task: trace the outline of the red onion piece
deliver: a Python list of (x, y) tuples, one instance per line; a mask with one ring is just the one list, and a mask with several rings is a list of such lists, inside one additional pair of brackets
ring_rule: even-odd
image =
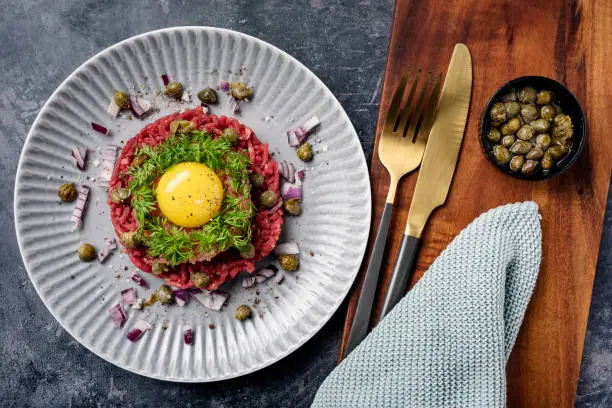
[(110, 254), (111, 253), (106, 250), (102, 250), (98, 252), (97, 256), (100, 263), (104, 263)]
[(121, 108), (115, 103), (114, 98), (111, 98), (107, 110), (109, 114), (113, 117), (117, 117), (120, 112)]
[(205, 290), (197, 293), (191, 293), (191, 296), (195, 301), (203, 306), (207, 305), (210, 301), (211, 293), (210, 291)]
[(213, 292), (206, 291), (201, 292), (203, 293), (196, 294), (192, 294), (192, 297), (199, 303), (205, 307), (211, 310), (216, 311), (220, 311), (225, 304), (229, 296), (228, 294), (220, 291), (211, 291)]
[(113, 172), (117, 154), (118, 148), (116, 145), (106, 145), (103, 152), (102, 157), (102, 161), (100, 171), (100, 176), (98, 180), (98, 184), (103, 188), (108, 189), (109, 185)]
[(135, 272), (131, 275), (131, 279), (135, 282), (140, 286), (143, 287), (148, 288), (148, 284), (147, 283), (142, 276)]
[(289, 163), (289, 172), (288, 177), (289, 175), (288, 181), (291, 183), (295, 183), (296, 179), (296, 170), (293, 164), (294, 163)]
[(143, 334), (151, 329), (151, 327), (150, 323), (144, 320), (139, 319), (136, 323), (129, 331), (127, 335), (127, 338), (132, 342), (134, 342), (138, 340), (142, 335)]
[(181, 100), (188, 103), (191, 101), (192, 91), (192, 89), (190, 88), (186, 88), (181, 95)]
[(169, 82), (169, 78), (168, 78), (167, 74), (162, 74), (161, 76), (163, 83), (164, 86), (167, 86)]
[(256, 275), (255, 277), (257, 285), (258, 284), (260, 284), (269, 279), (264, 276), (260, 275)]
[(183, 307), (188, 303), (189, 298), (189, 294), (187, 290), (188, 289), (176, 289), (178, 290), (173, 290), (175, 297), (175, 302), (176, 302), (178, 306)]
[(286, 200), (293, 199), (298, 198), (296, 199), (301, 199), (302, 197), (302, 188), (300, 185), (294, 184), (287, 182), (286, 182), (282, 184), (281, 189), (281, 196)]
[(127, 316), (122, 306), (118, 303), (117, 303), (107, 310), (110, 315), (112, 320), (116, 327), (121, 328), (127, 319)]
[(107, 135), (110, 133), (108, 129), (105, 127), (96, 123), (92, 122), (91, 121), (91, 125), (94, 131), (96, 131), (105, 135)]
[(256, 272), (256, 275), (261, 276), (263, 276), (268, 279), (272, 277), (276, 274), (276, 271), (273, 270), (268, 268), (263, 268)]
[(273, 207), (268, 210), (268, 213), (271, 214), (275, 213), (278, 209), (282, 207), (283, 203), (283, 200), (279, 200)]
[(284, 279), (284, 274), (282, 273), (280, 273), (275, 276), (274, 282), (278, 284), (282, 283), (282, 282)]
[(287, 163), (284, 159), (279, 165), (278, 167), (280, 175), (284, 178), (287, 179), (289, 170)]
[(232, 96), (230, 99), (230, 110), (235, 114), (240, 112), (240, 108), (239, 101)]
[(73, 164), (80, 170), (84, 169), (86, 165), (87, 154), (88, 150), (86, 147), (74, 147), (71, 152)]
[(133, 113), (136, 117), (140, 118), (153, 109), (153, 104), (149, 101), (137, 95), (131, 94), (129, 95), (130, 103), (130, 108)]
[(288, 143), (290, 147), (298, 147), (300, 142), (296, 133), (295, 130), (291, 129), (287, 131), (287, 133)]
[(276, 245), (276, 246), (273, 250), (274, 254), (278, 256), (283, 255), (296, 255), (300, 253), (299, 248), (297, 243), (295, 242), (287, 242), (285, 243), (281, 243)]
[(116, 241), (114, 237), (105, 237), (104, 240), (106, 247), (109, 251), (112, 251), (117, 249), (117, 245)]
[(229, 82), (225, 81), (221, 81), (219, 84), (219, 89), (222, 91), (229, 91), (231, 86)]
[(243, 278), (242, 284), (243, 288), (250, 288), (254, 286), (256, 282), (256, 280), (254, 276), (247, 276)]
[(135, 304), (137, 300), (137, 296), (136, 292), (134, 288), (127, 288), (129, 289), (125, 289), (120, 292), (124, 303), (127, 304)]
[(82, 227), (83, 214), (87, 206), (89, 194), (89, 187), (85, 185), (80, 187), (79, 194), (71, 218), (74, 224), (74, 228), (78, 229)]
[(184, 328), (184, 341), (186, 345), (192, 345), (193, 343), (193, 331), (191, 327), (187, 325), (185, 325)]

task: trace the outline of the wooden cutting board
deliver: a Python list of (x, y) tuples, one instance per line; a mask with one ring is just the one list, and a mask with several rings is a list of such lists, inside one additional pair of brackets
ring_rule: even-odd
[[(604, 0), (592, 3), (551, 0), (539, 2), (484, 0), (446, 2), (397, 0), (393, 24), (376, 136), (378, 140), (392, 94), (406, 65), (446, 73), (455, 42), (465, 43), (471, 51), (474, 70), (472, 100), (465, 136), (452, 186), (445, 206), (437, 210), (430, 219), (424, 235), (417, 265), (416, 281), (457, 234), (483, 211), (507, 203), (534, 199), (539, 205), (542, 216), (543, 240), (543, 260), (536, 288), (507, 368), (508, 407), (571, 407), (574, 403), (608, 188), (612, 167), (612, 81), (609, 67), (612, 60), (612, 4)], [(565, 174), (540, 182), (521, 181), (504, 174), (487, 161), (479, 144), (479, 119), (490, 96), (509, 79), (525, 75), (543, 75), (564, 83), (577, 97), (586, 113), (589, 127), (588, 143), (578, 162)], [(417, 175), (416, 171), (402, 180), (395, 205), (379, 291), (386, 287), (400, 242)], [(365, 265), (384, 205), (389, 179), (375, 148), (370, 171), (373, 193), (373, 229)], [(345, 346), (364, 273), (363, 268), (350, 297), (341, 353)], [(381, 309), (380, 295), (375, 308)]]

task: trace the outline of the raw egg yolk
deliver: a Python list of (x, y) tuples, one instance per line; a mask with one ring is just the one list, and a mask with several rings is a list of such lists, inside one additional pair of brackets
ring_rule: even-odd
[(161, 177), (158, 182), (156, 194), (158, 205), (162, 213), (174, 224), (188, 228), (198, 227), (208, 222), (220, 211), (224, 196), (223, 184), (215, 172), (203, 164), (192, 162), (185, 162), (176, 165), (168, 169)]

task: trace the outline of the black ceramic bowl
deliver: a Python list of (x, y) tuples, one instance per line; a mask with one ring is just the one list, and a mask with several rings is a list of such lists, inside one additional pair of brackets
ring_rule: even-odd
[[(481, 145), (489, 160), (500, 170), (514, 177), (527, 180), (542, 180), (564, 172), (573, 165), (583, 150), (587, 137), (587, 127), (585, 114), (574, 95), (564, 86), (555, 80), (539, 76), (525, 76), (511, 80), (498, 89), (490, 99), (482, 115), (481, 121), (480, 138)], [(540, 169), (534, 173), (527, 175), (517, 172), (510, 171), (507, 164), (499, 164), (493, 155), (492, 149), (495, 144), (486, 137), (491, 125), (491, 120), (488, 113), (494, 103), (500, 101), (503, 96), (513, 89), (517, 91), (529, 85), (537, 90), (551, 90), (555, 96), (553, 102), (559, 105), (564, 113), (570, 115), (574, 128), (574, 133), (570, 150), (563, 158), (553, 164), (552, 168), (548, 170)]]

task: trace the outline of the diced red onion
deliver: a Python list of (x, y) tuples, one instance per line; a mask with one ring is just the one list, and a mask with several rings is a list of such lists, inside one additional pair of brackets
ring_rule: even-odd
[(134, 342), (138, 340), (142, 335), (143, 334), (151, 329), (151, 327), (150, 323), (144, 320), (140, 319), (136, 322), (136, 323), (129, 331), (127, 335), (127, 338), (132, 342)]
[(291, 183), (295, 183), (296, 177), (296, 170), (293, 164), (294, 163), (289, 163), (289, 176), (288, 181)]
[(273, 270), (268, 268), (263, 268), (256, 272), (256, 274), (260, 276), (264, 276), (265, 278), (269, 278), (273, 277), (276, 273), (277, 272)]
[(301, 199), (302, 197), (302, 188), (300, 185), (294, 184), (287, 182), (286, 182), (282, 184), (281, 189), (281, 195), (285, 200), (294, 199)]
[(284, 159), (279, 165), (278, 169), (281, 176), (286, 179), (288, 178), (288, 173), (289, 169), (286, 161)]
[(274, 282), (278, 284), (280, 284), (284, 279), (284, 274), (282, 273), (278, 273), (275, 277)]
[(178, 306), (183, 307), (188, 303), (189, 298), (189, 294), (187, 290), (188, 289), (176, 289), (178, 290), (173, 290), (175, 297), (175, 302), (176, 302)]
[(120, 292), (124, 303), (127, 304), (135, 304), (137, 299), (136, 289), (132, 288), (127, 288), (129, 289), (125, 289)]
[(150, 101), (143, 98), (138, 95), (131, 94), (129, 95), (130, 103), (130, 108), (132, 112), (135, 116), (139, 118), (143, 116), (147, 113), (153, 108), (153, 104)]
[(183, 307), (185, 306), (187, 302), (177, 297), (175, 297), (175, 302), (179, 307)]
[(219, 89), (222, 91), (229, 91), (231, 86), (229, 82), (225, 81), (221, 81), (219, 84)]
[(256, 282), (256, 280), (254, 276), (247, 276), (243, 278), (242, 284), (243, 288), (250, 288), (254, 286)]
[(283, 255), (295, 255), (299, 254), (299, 248), (296, 242), (288, 242), (284, 243), (281, 243), (276, 245), (276, 246), (273, 250), (274, 254), (278, 256)]
[(77, 147), (73, 148), (71, 153), (72, 157), (72, 161), (75, 166), (80, 170), (84, 169), (86, 165), (87, 154), (88, 150), (86, 147)]
[(110, 254), (110, 252), (106, 250), (102, 250), (98, 252), (97, 256), (100, 263), (103, 263), (107, 259)]
[(321, 122), (317, 116), (313, 116), (304, 122), (297, 130), (299, 142), (302, 143), (305, 139), (316, 127), (320, 125)]
[(283, 200), (279, 200), (273, 207), (268, 210), (268, 214), (272, 214), (276, 212), (279, 208), (281, 208), (283, 204)]
[(257, 285), (258, 284), (260, 284), (269, 279), (264, 276), (260, 275), (256, 275), (255, 277)]
[(114, 237), (105, 237), (104, 240), (107, 250), (112, 251), (117, 249), (117, 245), (116, 241)]
[(296, 172), (296, 174), (297, 178), (301, 180), (303, 180), (305, 176), (305, 171), (302, 169), (301, 169)]
[(92, 122), (91, 121), (91, 125), (93, 130), (103, 134), (106, 135), (107, 135), (110, 133), (108, 129), (105, 127), (99, 124)]
[(192, 91), (192, 89), (190, 88), (186, 88), (181, 95), (181, 100), (188, 103), (191, 101)]
[(225, 304), (229, 296), (228, 294), (220, 291), (214, 291), (210, 292), (206, 291), (198, 294), (192, 294), (192, 297), (199, 303), (205, 307), (211, 310), (216, 311), (220, 311)]
[(75, 230), (82, 227), (83, 214), (87, 206), (89, 195), (89, 186), (84, 185), (80, 188), (78, 197), (72, 215), (71, 220), (73, 221)]
[(202, 108), (204, 114), (209, 114), (210, 112), (210, 108), (206, 103), (202, 102), (201, 104)]
[(108, 189), (109, 185), (113, 172), (117, 154), (118, 148), (116, 145), (107, 145), (104, 149), (102, 157), (102, 161), (100, 171), (100, 176), (98, 180), (98, 184), (103, 188)]
[(169, 78), (168, 78), (167, 74), (162, 74), (161, 76), (164, 86), (167, 86), (169, 82)]
[(298, 147), (300, 142), (299, 141), (298, 137), (294, 129), (291, 129), (287, 131), (287, 133), (288, 143), (290, 147)]
[(193, 343), (193, 331), (191, 327), (187, 325), (185, 325), (184, 328), (184, 341), (186, 345), (192, 345)]
[(238, 113), (240, 112), (240, 108), (239, 101), (232, 96), (230, 99), (230, 110), (234, 113)]
[(118, 303), (117, 303), (107, 310), (110, 315), (112, 320), (116, 327), (121, 328), (127, 319), (127, 316), (122, 306)]
[(148, 288), (148, 284), (147, 283), (142, 276), (135, 272), (131, 275), (131, 279), (135, 282), (140, 286), (143, 287)]
[(121, 109), (116, 103), (114, 100), (114, 98), (111, 98), (110, 101), (109, 105), (107, 109), (108, 113), (113, 117), (115, 117), (119, 114)]
[(211, 292), (206, 290), (195, 293), (191, 293), (191, 296), (195, 301), (203, 306), (206, 306), (209, 302), (211, 296)]

